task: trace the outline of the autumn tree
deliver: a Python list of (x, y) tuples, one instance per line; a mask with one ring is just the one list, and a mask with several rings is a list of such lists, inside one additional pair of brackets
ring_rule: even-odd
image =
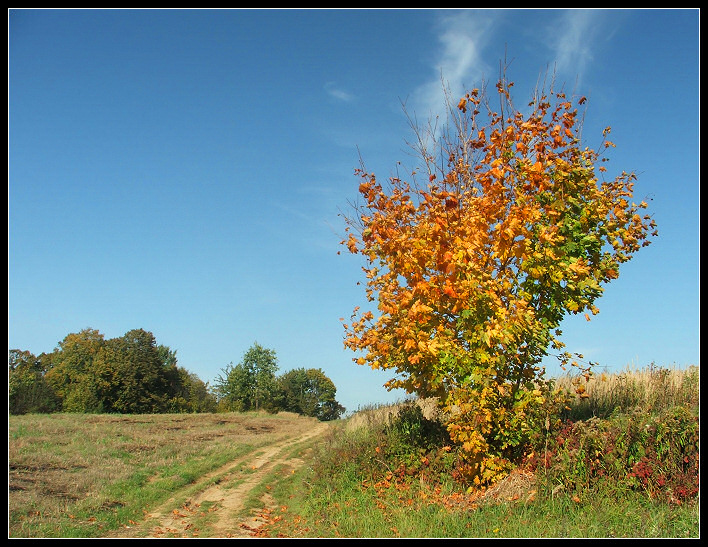
[(133, 329), (121, 337), (107, 340), (94, 359), (93, 368), (95, 392), (102, 412), (139, 413), (153, 413), (164, 412), (171, 394), (169, 393), (171, 368), (176, 368), (176, 363), (165, 366), (153, 333), (141, 329)]
[(46, 374), (46, 381), (52, 388), (61, 402), (61, 409), (68, 412), (101, 412), (100, 403), (96, 395), (94, 360), (106, 342), (103, 335), (97, 329), (87, 328), (77, 333), (70, 333), (61, 341), (50, 356), (51, 364)]
[(606, 180), (605, 153), (612, 146), (607, 127), (597, 150), (581, 146), (581, 118), (577, 108), (587, 100), (553, 91), (553, 84), (536, 90), (526, 108), (516, 109), (512, 100), (512, 85), (503, 72), (492, 94), (474, 88), (456, 101), (447, 100), (449, 119), (442, 131), (415, 128), (414, 149), (421, 162), (407, 177), (396, 175), (384, 183), (362, 166), (358, 170), (360, 199), (345, 216), (348, 231), (343, 242), (351, 253), (363, 256), (367, 298), (377, 309), (356, 309), (345, 326), (345, 347), (356, 352), (356, 363), (396, 372), (386, 387), (401, 388), (424, 397), (438, 397), (447, 416), (450, 435), (461, 446), (467, 475), (477, 483), (489, 482), (507, 471), (524, 443), (534, 410), (544, 403), (542, 358), (554, 351), (564, 365), (580, 363), (564, 349), (559, 326), (567, 314), (597, 315), (596, 300), (603, 294), (603, 285), (618, 277), (621, 265), (647, 244), (654, 222), (642, 211), (648, 204), (632, 202), (635, 174), (624, 172)]

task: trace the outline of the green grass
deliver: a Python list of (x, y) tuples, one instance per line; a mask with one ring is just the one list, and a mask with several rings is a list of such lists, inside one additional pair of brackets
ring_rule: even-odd
[[(655, 369), (583, 380), (586, 396), (573, 399), (567, 412), (573, 423), (561, 420), (538, 436), (532, 480), (503, 481), (496, 495), (470, 489), (454, 480), (455, 448), (445, 445), (444, 427), (411, 407), (369, 409), (333, 424), (326, 438), (292, 447), (291, 453), (307, 463), (296, 469), (278, 465), (249, 495), (244, 511), (262, 511), (266, 522), (258, 536), (305, 538), (321, 537), (500, 538), (697, 538), (700, 534), (699, 498), (692, 494), (698, 460), (698, 367), (684, 371)], [(267, 435), (244, 437), (245, 425), (260, 427), (280, 418), (230, 414), (162, 415), (139, 416), (55, 414), (9, 417), (9, 537), (101, 537), (133, 520), (140, 521), (144, 512), (166, 501), (176, 490), (185, 495), (204, 487), (203, 476), (245, 455), (254, 454), (270, 440)], [(577, 377), (566, 380), (570, 394), (579, 385)], [(273, 497), (271, 506), (263, 508), (265, 493)], [(212, 516), (203, 506), (205, 522)], [(549, 464), (538, 465), (541, 457)]]
[[(573, 417), (575, 422), (556, 420), (556, 425), (538, 436), (532, 482), (514, 488), (514, 474), (498, 486), (508, 486), (495, 497), (453, 481), (454, 451), (444, 451), (440, 428), (407, 405), (397, 415), (389, 408), (368, 409), (338, 424), (313, 457), (311, 465), (280, 481), (272, 493), (284, 509), (263, 528), (262, 535), (294, 537), (524, 538), (698, 538), (700, 533), (699, 499), (692, 491), (697, 484), (698, 448), (698, 368), (668, 371), (652, 367), (647, 371), (628, 371), (615, 376), (598, 376), (585, 383), (584, 396), (571, 398), (565, 418)], [(565, 378), (567, 389), (572, 397), (579, 381)], [(547, 466), (540, 465), (540, 455), (546, 456)]]
[[(328, 537), (368, 538), (379, 537), (443, 538), (559, 538), (698, 537), (700, 521), (698, 503), (675, 505), (651, 499), (642, 493), (626, 489), (618, 490), (610, 485), (601, 485), (580, 494), (565, 492), (553, 495), (548, 492), (539, 492), (530, 500), (528, 490), (517, 500), (484, 501), (456, 491), (452, 484), (422, 483), (418, 480), (378, 487), (362, 477), (361, 468), (351, 462), (341, 462), (337, 475), (318, 475), (317, 466), (306, 468), (280, 481), (272, 493), (285, 509), (267, 525), (268, 536), (277, 537)], [(346, 433), (338, 432), (339, 439)]]

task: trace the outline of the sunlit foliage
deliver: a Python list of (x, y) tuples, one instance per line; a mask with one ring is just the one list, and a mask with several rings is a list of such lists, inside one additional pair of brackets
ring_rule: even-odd
[(394, 176), (385, 184), (363, 167), (358, 170), (360, 200), (346, 216), (348, 234), (342, 242), (351, 253), (363, 256), (367, 301), (377, 304), (375, 309), (356, 309), (345, 325), (345, 347), (354, 351), (357, 364), (396, 371), (387, 388), (402, 388), (423, 397), (438, 397), (449, 418), (448, 426), (452, 439), (463, 446), (468, 457), (465, 465), (471, 480), (484, 484), (507, 471), (536, 411), (549, 401), (541, 361), (552, 350), (564, 365), (579, 363), (564, 348), (559, 327), (566, 314), (583, 314), (588, 319), (600, 311), (595, 304), (606, 284), (619, 276), (620, 265), (628, 260), (656, 234), (654, 221), (644, 213), (647, 202), (633, 203), (635, 174), (623, 172), (607, 181), (603, 154), (613, 146), (606, 127), (598, 151), (581, 146), (581, 118), (577, 109), (587, 101), (584, 97), (571, 99), (561, 92), (537, 90), (523, 111), (514, 107), (511, 91), (513, 84), (502, 74), (492, 95), (474, 88), (457, 102), (448, 101), (449, 122), (442, 131), (416, 129), (415, 151), (423, 163), (406, 178)]

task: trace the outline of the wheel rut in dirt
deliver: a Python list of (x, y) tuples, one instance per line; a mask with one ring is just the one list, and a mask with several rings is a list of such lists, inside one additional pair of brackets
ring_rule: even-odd
[[(307, 442), (324, 433), (328, 427), (327, 422), (311, 422), (305, 430), (294, 430), (240, 458), (236, 459), (204, 476), (194, 485), (176, 492), (168, 501), (146, 514), (144, 521), (116, 531), (111, 537), (150, 537), (154, 538), (197, 537), (222, 538), (253, 537), (263, 521), (259, 514), (272, 509), (274, 502), (267, 492), (261, 497), (261, 509), (246, 515), (245, 504), (254, 489), (260, 488), (273, 470), (279, 466), (285, 466), (293, 471), (303, 464), (303, 460), (291, 454), (296, 446)], [(199, 489), (199, 484), (205, 485), (203, 489)]]

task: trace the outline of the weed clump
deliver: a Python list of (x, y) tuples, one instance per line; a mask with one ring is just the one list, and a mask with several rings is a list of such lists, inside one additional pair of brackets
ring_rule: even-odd
[(564, 491), (577, 493), (590, 489), (608, 487), (636, 490), (646, 493), (649, 497), (677, 504), (684, 503), (696, 497), (699, 487), (699, 438), (698, 417), (685, 407), (673, 407), (654, 415), (636, 411), (616, 414), (607, 419), (593, 418), (580, 421), (566, 421), (553, 434), (551, 443), (541, 451), (534, 453), (527, 463), (544, 483), (548, 492)]

